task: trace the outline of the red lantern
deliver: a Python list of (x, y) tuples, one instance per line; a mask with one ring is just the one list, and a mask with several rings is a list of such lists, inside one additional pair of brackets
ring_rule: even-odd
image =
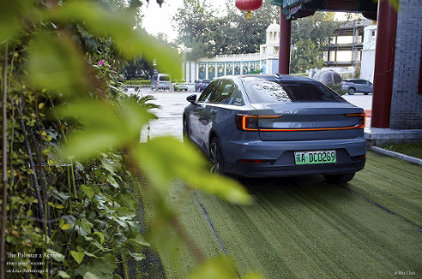
[(250, 19), (251, 17), (251, 11), (256, 10), (260, 8), (262, 4), (262, 0), (236, 0), (235, 3), (236, 7), (240, 10), (247, 11), (247, 19)]

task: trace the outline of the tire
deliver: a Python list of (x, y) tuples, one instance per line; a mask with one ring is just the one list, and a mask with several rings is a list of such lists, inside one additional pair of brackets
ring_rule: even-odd
[(349, 173), (330, 175), (324, 175), (325, 178), (327, 182), (335, 184), (344, 184), (348, 182), (353, 179), (353, 178), (355, 174), (353, 171), (353, 173)]
[(224, 174), (224, 159), (223, 155), (221, 151), (220, 145), (218, 140), (216, 136), (211, 139), (210, 146), (210, 153), (209, 151), (211, 164), (211, 170), (210, 168), (211, 173), (222, 174)]
[(190, 135), (189, 126), (185, 117), (183, 117), (183, 142), (187, 142), (190, 141)]
[(370, 93), (367, 92), (365, 93), (364, 94), (364, 95), (368, 95)]
[(356, 89), (354, 88), (349, 88), (348, 91), (349, 96), (350, 95), (354, 95), (354, 94), (356, 91)]

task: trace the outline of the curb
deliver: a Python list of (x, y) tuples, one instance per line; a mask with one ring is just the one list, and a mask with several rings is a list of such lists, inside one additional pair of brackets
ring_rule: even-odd
[(404, 154), (388, 150), (379, 147), (373, 146), (371, 146), (370, 149), (376, 152), (392, 157), (398, 158), (414, 164), (421, 165), (422, 165), (422, 159), (421, 159), (414, 157), (409, 156)]

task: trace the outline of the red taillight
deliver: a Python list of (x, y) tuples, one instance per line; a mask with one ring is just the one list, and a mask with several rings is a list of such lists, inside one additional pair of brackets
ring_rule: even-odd
[(258, 123), (258, 119), (271, 118), (277, 118), (280, 116), (274, 116), (270, 115), (266, 116), (248, 115), (236, 115), (235, 119), (236, 125), (236, 126), (239, 130), (246, 131), (257, 131), (259, 130)]
[(258, 131), (258, 120), (257, 116), (245, 115), (236, 115), (235, 119), (236, 125), (236, 126), (239, 130), (246, 131)]
[(366, 123), (366, 117), (365, 113), (361, 113), (357, 114), (346, 114), (346, 116), (351, 117), (359, 117), (358, 124), (359, 125), (355, 128), (364, 128)]
[(257, 159), (242, 159), (238, 160), (238, 163), (248, 163), (259, 164), (263, 162), (265, 160)]

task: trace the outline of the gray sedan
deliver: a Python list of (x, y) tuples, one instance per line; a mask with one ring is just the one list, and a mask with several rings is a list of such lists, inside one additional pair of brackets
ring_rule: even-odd
[(186, 99), (191, 103), (184, 109), (183, 120), (184, 137), (194, 142), (208, 155), (212, 164), (212, 171), (250, 177), (310, 175), (313, 174), (323, 174), (329, 182), (344, 183), (352, 179), (355, 173), (365, 166), (366, 142), (363, 136), (365, 117), (363, 110), (349, 103), (319, 82), (307, 78), (277, 75), (245, 75), (221, 77), (215, 80), (206, 88), (199, 98), (194, 94)]
[(359, 92), (363, 93), (366, 95), (373, 92), (373, 84), (370, 82), (366, 80), (362, 79), (349, 79), (351, 80), (346, 80), (342, 81), (342, 90), (346, 91), (349, 95), (353, 95), (354, 93)]

